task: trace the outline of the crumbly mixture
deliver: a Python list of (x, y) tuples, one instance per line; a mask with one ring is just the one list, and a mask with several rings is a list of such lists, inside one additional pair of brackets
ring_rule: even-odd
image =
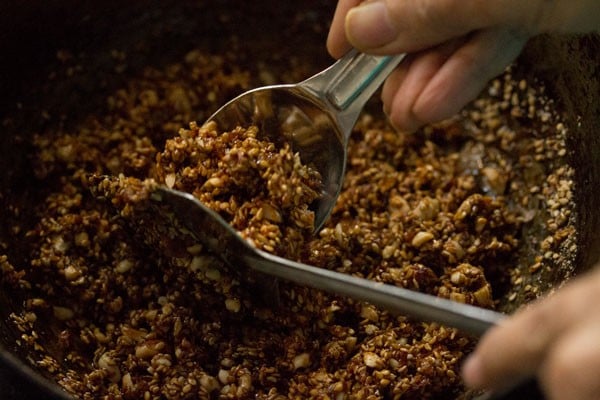
[[(570, 243), (572, 172), (566, 164), (566, 130), (541, 90), (513, 77), (509, 71), (491, 84), (487, 92), (461, 115), (412, 135), (395, 132), (380, 114), (364, 113), (352, 135), (344, 187), (329, 222), (316, 237), (310, 237), (311, 216), (305, 207), (314, 197), (320, 180), (288, 149), (273, 149), (253, 126), (223, 133), (213, 126), (188, 125), (195, 109), (213, 110), (234, 92), (248, 88), (248, 74), (236, 67), (223, 73), (223, 58), (194, 51), (179, 63), (161, 70), (151, 68), (107, 99), (107, 113), (89, 116), (75, 130), (55, 130), (38, 135), (33, 143), (41, 204), (35, 209), (36, 227), (2, 241), (21, 240), (29, 251), (24, 262), (0, 254), (2, 285), (23, 297), (24, 309), (10, 317), (21, 334), (20, 346), (31, 354), (32, 364), (52, 375), (64, 389), (80, 398), (170, 399), (195, 398), (446, 399), (460, 398), (464, 391), (458, 373), (461, 361), (471, 349), (474, 340), (439, 324), (415, 322), (360, 302), (280, 282), (280, 305), (267, 304), (255, 285), (245, 286), (199, 244), (185, 243), (181, 252), (164, 252), (144, 238), (119, 207), (98, 194), (98, 182), (90, 176), (114, 175), (106, 189), (129, 188), (128, 197), (145, 196), (143, 179), (191, 192), (223, 215), (262, 248), (314, 265), (492, 309), (511, 287), (528, 284), (532, 298), (538, 294), (522, 271), (534, 272), (549, 268)], [(286, 166), (278, 173), (262, 152), (280, 155)], [(538, 242), (526, 234), (533, 223), (540, 224), (545, 238)], [(286, 177), (260, 185), (266, 171)], [(534, 255), (529, 261), (518, 256), (524, 247)], [(226, 144), (238, 150), (208, 154)], [(259, 199), (260, 207), (245, 207), (249, 198)], [(266, 240), (255, 241), (257, 229)], [(302, 199), (293, 194), (301, 186)]]
[(216, 211), (247, 239), (263, 250), (296, 259), (305, 237), (311, 235), (314, 229), (314, 214), (309, 208), (312, 202), (318, 198), (321, 188), (321, 177), (317, 171), (301, 163), (300, 156), (292, 151), (288, 143), (279, 148), (268, 137), (268, 133), (259, 131), (256, 126), (245, 128), (239, 127), (229, 132), (219, 132), (215, 123), (211, 122), (202, 127), (192, 123), (189, 129), (181, 129), (178, 137), (167, 141), (163, 152), (157, 155), (157, 182), (163, 182), (169, 187), (194, 194), (203, 204)]

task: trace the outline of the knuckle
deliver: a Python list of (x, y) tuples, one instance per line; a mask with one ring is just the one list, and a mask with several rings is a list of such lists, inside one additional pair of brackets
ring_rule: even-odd
[(436, 1), (426, 0), (417, 0), (415, 6), (415, 12), (417, 19), (417, 23), (429, 24), (434, 27), (444, 26), (452, 12), (457, 8), (454, 0), (440, 0)]
[(396, 23), (408, 24), (412, 27), (437, 27), (437, 23), (447, 21), (450, 17), (452, 10), (456, 8), (456, 0), (439, 0), (435, 1), (429, 0), (418, 0), (406, 1), (388, 0), (386, 3), (390, 14)]
[(580, 380), (580, 372), (579, 365), (580, 361), (572, 351), (568, 348), (558, 348), (550, 353), (541, 369), (539, 378), (542, 385), (550, 398), (565, 398), (572, 390), (574, 386), (577, 386), (576, 382)]
[(599, 379), (600, 375), (600, 350), (595, 350), (589, 346), (589, 341), (581, 331), (576, 334), (567, 335), (557, 342), (555, 346), (549, 351), (545, 360), (540, 369), (539, 378), (542, 385), (548, 393), (550, 399), (564, 399), (579, 398), (583, 399), (596, 398), (600, 387)]

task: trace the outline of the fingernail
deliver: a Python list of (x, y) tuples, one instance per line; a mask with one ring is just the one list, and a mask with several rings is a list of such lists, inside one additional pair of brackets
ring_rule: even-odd
[(351, 9), (348, 13), (346, 19), (346, 33), (350, 42), (360, 49), (376, 48), (385, 45), (395, 38), (397, 32), (391, 21), (388, 11), (384, 1), (372, 1)]
[(389, 113), (386, 113), (388, 122), (389, 124), (396, 132), (404, 134), (412, 134), (416, 132), (421, 126), (418, 122), (413, 120), (409, 121), (404, 120), (403, 122), (399, 120)]
[(482, 366), (479, 357), (473, 356), (469, 356), (462, 366), (461, 374), (464, 381), (467, 386), (473, 388), (480, 388), (482, 381)]
[(383, 111), (386, 116), (389, 117), (391, 112), (391, 107), (388, 101), (384, 101), (382, 98), (383, 104)]

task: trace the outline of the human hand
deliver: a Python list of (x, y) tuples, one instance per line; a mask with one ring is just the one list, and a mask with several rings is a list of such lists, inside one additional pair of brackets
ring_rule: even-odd
[(516, 58), (530, 37), (539, 33), (552, 31), (585, 32), (600, 28), (600, 2), (596, 0), (533, 0), (529, 1), (515, 0), (339, 0), (327, 41), (328, 51), (338, 59), (353, 46), (364, 53), (379, 54), (410, 54), (397, 70), (385, 82), (382, 93), (384, 109), (393, 125), (400, 130), (412, 131), (424, 124), (450, 117), (478, 95), (490, 79), (499, 74)]
[(536, 375), (540, 384), (548, 399), (595, 400), (600, 399), (600, 267), (594, 271), (574, 280), (547, 298), (536, 302), (520, 311), (489, 331), (480, 341), (473, 354), (468, 358), (463, 367), (463, 377), (466, 384), (472, 388), (498, 390), (531, 376)]

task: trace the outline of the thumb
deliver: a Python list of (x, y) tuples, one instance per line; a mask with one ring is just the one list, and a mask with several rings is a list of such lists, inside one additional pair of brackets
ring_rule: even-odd
[(512, 30), (525, 32), (527, 37), (545, 28), (541, 24), (546, 22), (548, 16), (556, 11), (556, 7), (550, 9), (548, 4), (556, 3), (543, 0), (490, 0), (486, 1), (474, 0), (370, 0), (350, 9), (346, 14), (345, 23), (346, 36), (351, 44), (361, 51), (376, 54), (387, 54), (419, 51), (478, 30), (508, 25)]

